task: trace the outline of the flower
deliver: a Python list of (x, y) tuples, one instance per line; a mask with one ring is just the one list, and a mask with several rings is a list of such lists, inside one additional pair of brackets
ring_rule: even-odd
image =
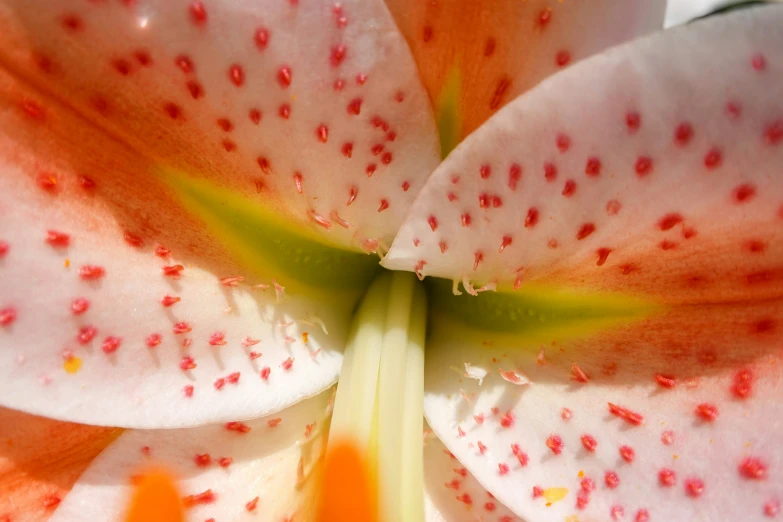
[[(3, 2), (2, 89), (0, 271), (0, 403), (51, 420), (3, 410), (4, 425), (19, 422), (10, 459), (17, 473), (43, 477), (23, 491), (56, 520), (121, 518), (130, 476), (141, 463), (161, 462), (178, 475), (190, 517), (218, 519), (307, 517), (330, 421), (331, 387), (340, 373), (329, 440), (346, 437), (378, 466), (380, 511), (391, 520), (421, 519), (425, 473), (428, 517), (495, 519), (761, 519), (777, 515), (780, 491), (777, 413), (781, 311), (781, 245), (783, 140), (781, 7), (752, 9), (638, 40), (582, 61), (575, 61), (641, 32), (661, 5), (606, 1), (597, 6), (500, 3), (491, 13), (472, 1), (447, 11), (434, 4), (387, 3), (359, 2), (280, 1), (275, 3), (66, 1), (55, 9), (9, 0)], [(383, 254), (382, 266), (428, 278), (426, 290), (408, 273), (383, 273), (364, 251)], [(116, 437), (63, 500), (62, 493), (100, 449)], [(587, 19), (621, 18), (606, 31), (585, 30)], [(419, 454), (422, 408), (433, 434)], [(66, 467), (36, 468), (31, 456), (50, 462), (73, 456)], [(344, 480), (325, 484), (351, 494), (355, 485)], [(136, 429), (79, 427), (51, 419)], [(439, 166), (438, 133), (445, 152), (463, 140)]]

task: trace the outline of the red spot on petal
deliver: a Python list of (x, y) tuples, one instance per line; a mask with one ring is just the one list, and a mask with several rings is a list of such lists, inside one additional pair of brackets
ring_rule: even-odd
[(323, 143), (327, 143), (328, 139), (328, 128), (326, 125), (322, 124), (317, 127), (316, 131), (316, 135), (319, 141)]
[(565, 197), (570, 197), (574, 195), (576, 191), (577, 186), (575, 180), (567, 180), (562, 191), (562, 195)]
[(733, 199), (735, 203), (740, 204), (746, 203), (754, 198), (756, 194), (756, 186), (749, 184), (742, 184), (735, 188), (732, 194)]
[(747, 457), (738, 465), (738, 470), (741, 476), (748, 479), (759, 480), (766, 478), (767, 472), (767, 465), (760, 459), (756, 457)]
[(501, 105), (504, 97), (508, 90), (511, 85), (512, 81), (508, 76), (504, 75), (498, 81), (489, 104), (490, 110), (494, 111), (498, 109)]
[(109, 354), (116, 352), (119, 348), (123, 339), (114, 336), (110, 336), (105, 338), (101, 345), (101, 348), (104, 353)]
[(586, 434), (581, 437), (581, 441), (583, 446), (586, 451), (590, 452), (594, 452), (598, 444), (595, 438), (592, 435)]
[(585, 174), (590, 177), (596, 177), (600, 175), (602, 166), (600, 159), (596, 157), (589, 157), (586, 164), (585, 169)]
[(571, 55), (569, 51), (565, 50), (561, 50), (556, 53), (555, 62), (558, 67), (563, 67), (569, 64), (571, 60)]
[(692, 498), (696, 498), (700, 496), (703, 492), (705, 487), (704, 483), (701, 479), (697, 478), (690, 478), (685, 480), (685, 486), (686, 494)]
[(54, 493), (45, 496), (42, 501), (42, 506), (46, 509), (52, 509), (58, 506), (62, 500), (60, 496)]
[(16, 320), (17, 314), (15, 309), (11, 307), (7, 307), (0, 310), (0, 326), (6, 327), (12, 324)]
[(710, 170), (713, 170), (717, 168), (722, 164), (723, 158), (722, 151), (717, 148), (712, 148), (705, 154), (703, 162), (705, 167)]
[(511, 428), (514, 424), (515, 418), (513, 412), (510, 411), (500, 417), (499, 422), (502, 428)]
[(269, 31), (265, 28), (261, 27), (255, 30), (254, 37), (254, 41), (258, 49), (263, 50), (266, 48), (269, 42)]
[(253, 428), (241, 422), (232, 421), (234, 422), (229, 422), (225, 424), (225, 428), (229, 431), (231, 431), (242, 434), (248, 433)]
[(77, 340), (80, 344), (85, 345), (92, 341), (97, 334), (97, 330), (94, 326), (89, 325), (81, 327), (77, 336)]
[(175, 60), (175, 65), (186, 74), (192, 73), (194, 70), (194, 66), (192, 60), (188, 56), (184, 55), (179, 55)]
[(662, 374), (656, 374), (655, 377), (656, 382), (661, 386), (667, 388), (673, 388), (677, 382), (674, 377)]
[(628, 129), (630, 133), (635, 133), (640, 128), (641, 124), (641, 115), (637, 112), (633, 111), (627, 113), (625, 117), (625, 122)]
[(71, 310), (74, 315), (80, 315), (84, 313), (88, 310), (90, 304), (88, 300), (84, 298), (77, 298), (72, 301), (71, 306)]
[(668, 468), (664, 468), (659, 471), (658, 476), (659, 483), (661, 486), (670, 487), (676, 485), (676, 475), (674, 471)]
[(292, 82), (292, 75), (291, 68), (287, 66), (283, 66), (278, 69), (277, 78), (278, 82), (282, 88), (286, 88), (290, 86)]
[(616, 472), (612, 471), (607, 471), (604, 477), (604, 481), (607, 487), (611, 489), (616, 488), (619, 484), (619, 477)]
[(552, 435), (546, 439), (546, 444), (549, 449), (556, 455), (561, 454), (564, 447), (564, 443), (559, 435)]
[(79, 270), (79, 275), (81, 279), (86, 280), (97, 280), (102, 278), (105, 274), (105, 270), (103, 267), (95, 265), (83, 265)]
[(197, 366), (193, 357), (191, 356), (183, 356), (179, 364), (180, 369), (184, 371), (195, 369)]
[(624, 445), (619, 448), (620, 455), (626, 462), (631, 463), (635, 458), (635, 453), (634, 449), (629, 446)]
[(650, 157), (644, 156), (640, 156), (637, 160), (634, 167), (636, 173), (638, 177), (642, 178), (648, 175), (652, 172), (653, 168), (653, 161)]
[(584, 223), (577, 232), (576, 237), (577, 240), (582, 240), (586, 238), (592, 234), (596, 229), (595, 225), (592, 223)]
[(178, 119), (182, 114), (182, 109), (177, 105), (171, 102), (165, 103), (163, 108), (167, 115), (172, 119)]
[(539, 211), (535, 207), (531, 207), (528, 211), (525, 221), (525, 228), (533, 228), (538, 223), (539, 219)]
[(200, 1), (195, 1), (190, 4), (189, 11), (191, 19), (195, 25), (202, 25), (206, 23), (207, 19), (207, 13), (203, 3)]
[(350, 101), (347, 107), (347, 112), (350, 114), (359, 115), (361, 111), (362, 99), (360, 98), (356, 98)]
[(767, 66), (767, 61), (765, 56), (760, 53), (756, 53), (751, 58), (751, 65), (753, 69), (760, 72), (766, 70)]
[(603, 266), (607, 260), (609, 255), (614, 249), (603, 247), (597, 250), (598, 259), (596, 263), (597, 266)]
[(177, 264), (178, 265), (171, 265), (163, 266), (162, 269), (163, 275), (168, 277), (177, 278), (181, 276), (185, 266)]
[(773, 122), (767, 126), (764, 132), (764, 138), (766, 143), (770, 145), (777, 145), (783, 142), (783, 119), (780, 119)]
[[(202, 85), (198, 82), (194, 80), (189, 80), (186, 84), (186, 86), (193, 99), (197, 99), (201, 98), (204, 94), (204, 90)], [(169, 113), (172, 118), (176, 118), (178, 113), (178, 109), (174, 105)]]
[(556, 146), (558, 150), (562, 153), (566, 152), (570, 149), (571, 145), (571, 139), (568, 135), (560, 133), (556, 137)]
[(550, 163), (544, 163), (544, 174), (545, 178), (548, 182), (552, 182), (556, 180), (557, 176), (557, 168), (554, 164)]
[(641, 415), (621, 406), (616, 405), (612, 403), (607, 403), (610, 413), (618, 417), (623, 419), (631, 424), (638, 425), (642, 424), (644, 417)]
[(68, 247), (70, 243), (70, 236), (65, 233), (53, 230), (48, 230), (47, 235), (45, 241), (50, 245), (56, 247)]
[(183, 503), (184, 507), (189, 508), (194, 506), (214, 503), (216, 501), (217, 497), (211, 489), (208, 489), (200, 493), (194, 495), (190, 495), (183, 498)]
[(664, 216), (660, 219), (658, 223), (658, 227), (663, 231), (669, 230), (678, 224), (683, 223), (684, 219), (680, 214), (676, 213), (671, 213)]
[(210, 455), (208, 453), (204, 454), (199, 454), (195, 455), (194, 460), (195, 464), (199, 467), (206, 467), (210, 465), (212, 460)]
[(516, 190), (517, 185), (522, 175), (522, 170), (521, 166), (515, 163), (516, 164), (512, 164), (509, 170), (508, 181), (508, 185), (511, 190)]
[(330, 62), (333, 67), (337, 67), (342, 63), (346, 56), (347, 52), (347, 47), (343, 44), (332, 47), (330, 55)]
[(743, 369), (738, 371), (735, 375), (733, 384), (731, 388), (732, 394), (739, 399), (747, 399), (751, 394), (752, 390), (753, 376), (750, 370), (746, 369)]
[(250, 501), (246, 503), (245, 508), (248, 512), (251, 512), (255, 510), (259, 501), (259, 497), (257, 496)]
[(162, 340), (162, 336), (158, 333), (153, 333), (148, 336), (145, 340), (146, 346), (151, 349), (156, 347), (161, 344)]
[(710, 422), (715, 420), (718, 416), (719, 412), (716, 406), (712, 404), (708, 403), (701, 403), (695, 408), (694, 413), (703, 420)]

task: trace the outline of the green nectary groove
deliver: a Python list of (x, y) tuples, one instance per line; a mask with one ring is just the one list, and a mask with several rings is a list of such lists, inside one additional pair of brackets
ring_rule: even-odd
[(450, 71), (442, 90), (438, 97), (437, 104), (437, 123), (441, 148), (441, 157), (445, 159), (449, 154), (460, 142), (462, 120), (460, 112), (460, 96), (461, 88), (460, 71), (456, 64)]
[(258, 202), (251, 201), (239, 194), (216, 186), (208, 181), (197, 179), (172, 170), (161, 170), (163, 179), (173, 188), (185, 208), (204, 221), (209, 229), (226, 247), (230, 248), (249, 269), (263, 275), (276, 277), (285, 286), (300, 284), (321, 289), (352, 292), (363, 291), (380, 268), (376, 256), (351, 251), (324, 243), (316, 234), (286, 220)]
[(656, 312), (660, 307), (623, 295), (599, 293), (588, 293), (541, 287), (533, 287), (513, 292), (482, 292), (478, 296), (464, 295), (453, 295), (451, 281), (432, 278), (427, 280), (428, 292), (432, 310), (464, 325), (492, 332), (515, 334), (533, 334), (543, 331), (555, 331), (562, 337), (581, 334), (586, 331), (640, 319)]

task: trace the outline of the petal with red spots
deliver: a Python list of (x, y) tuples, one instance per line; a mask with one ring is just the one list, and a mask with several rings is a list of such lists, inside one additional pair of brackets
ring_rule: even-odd
[(152, 467), (163, 468), (177, 478), (188, 520), (308, 520), (312, 514), (314, 485), (317, 480), (319, 463), (325, 443), (325, 431), (328, 418), (326, 410), (332, 392), (326, 392), (302, 402), (272, 416), (242, 423), (233, 423), (174, 430), (128, 430), (99, 456), (85, 472), (52, 518), (52, 522), (88, 520), (121, 520), (129, 505), (131, 486), (135, 476)]
[[(390, 268), (417, 270), (422, 274), (484, 283), (495, 280), (503, 290), (535, 283), (574, 286), (584, 289), (628, 292), (668, 302), (716, 301), (778, 296), (783, 290), (783, 185), (778, 174), (783, 164), (783, 41), (777, 28), (783, 18), (781, 7), (764, 7), (710, 19), (625, 45), (579, 63), (514, 101), (462, 144), (432, 175), (383, 264)], [(480, 172), (488, 164), (493, 173), (485, 179)], [(439, 226), (434, 232), (427, 221), (436, 218)]]
[[(150, 174), (155, 164), (51, 99), (42, 96), (0, 72), (0, 209), (0, 238), (5, 246), (0, 262), (0, 404), (49, 417), (94, 424), (131, 427), (173, 427), (254, 417), (280, 410), (333, 384), (339, 373), (351, 304), (360, 291), (353, 274), (343, 277), (327, 270), (332, 286), (322, 281), (297, 280), (278, 263), (257, 264), (214, 236), (199, 218), (181, 208), (177, 194)], [(330, 249), (340, 258), (372, 261), (364, 254)], [(244, 227), (234, 226), (253, 244), (252, 222), (243, 222)]]
[(0, 498), (0, 520), (42, 522), (48, 520), (81, 474), (95, 457), (121, 433), (119, 429), (77, 425), (30, 415), (17, 411), (0, 408), (0, 488), (4, 492)]
[(587, 4), (541, 0), (520, 2), (513, 0), (494, 1), (490, 3), (471, 0), (440, 2), (425, 2), (406, 0), (385, 0), (412, 49), (426, 87), (437, 110), (444, 155), (500, 108), (550, 75), (596, 52), (661, 27), (665, 2), (656, 0), (646, 2), (604, 1)]
[(462, 522), (488, 520), (502, 522), (520, 522), (519, 518), (491, 494), (487, 492), (475, 478), (439, 440), (431, 434), (425, 440), (424, 450), (425, 474), (425, 517), (428, 522)]
[[(415, 195), (438, 161), (437, 136), (426, 92), (420, 84), (412, 56), (384, 5), (379, 1), (306, 2), (204, 1), (139, 0), (119, 2), (68, 0), (53, 6), (43, 1), (6, 0), (0, 8), (0, 25), (4, 26), (0, 64), (75, 108), (80, 114), (161, 165), (187, 173), (188, 179), (205, 179), (233, 191), (332, 244), (370, 251), (390, 241)], [(382, 200), (387, 202), (385, 210), (377, 212)]]
[[(783, 300), (753, 304), (707, 305), (673, 308), (608, 327), (575, 319), (537, 321), (525, 333), (509, 334), (471, 328), (465, 320), (440, 312), (432, 315), (425, 365), (425, 415), (436, 435), (478, 481), (519, 516), (530, 522), (567, 519), (608, 520), (637, 520), (637, 513), (647, 511), (651, 520), (766, 520), (767, 505), (780, 501), (783, 459), (778, 442), (783, 435), (783, 427), (775, 421), (783, 393), (780, 334), (783, 323)], [(460, 360), (490, 370), (483, 383), (461, 377)], [(522, 386), (505, 381), (496, 368), (524, 373), (530, 382)], [(494, 298), (492, 294), (458, 298), (480, 301)]]

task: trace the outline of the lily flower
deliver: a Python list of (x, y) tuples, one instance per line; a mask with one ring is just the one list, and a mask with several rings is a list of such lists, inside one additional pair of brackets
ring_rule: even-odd
[(590, 3), (453, 2), (274, 0), (62, 0), (55, 3), (3, 0), (0, 4), (0, 217), (0, 393), (2, 437), (0, 520), (206, 520), (546, 521), (551, 520), (764, 520), (778, 516), (783, 498), (780, 358), (783, 299), (783, 7), (752, 8), (630, 41), (661, 24), (664, 3), (611, 0)]

